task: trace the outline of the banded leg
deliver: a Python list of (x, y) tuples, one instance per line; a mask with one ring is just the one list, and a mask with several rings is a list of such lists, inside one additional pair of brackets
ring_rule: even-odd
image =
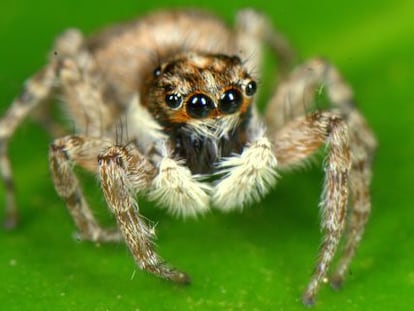
[(262, 50), (264, 42), (269, 46), (279, 62), (279, 72), (283, 77), (290, 70), (296, 58), (295, 52), (285, 37), (275, 29), (266, 16), (252, 9), (244, 9), (237, 14), (236, 28), (238, 51), (235, 52), (242, 57), (246, 67), (249, 71), (254, 73), (261, 69), (261, 63), (257, 62), (262, 59)]
[(79, 31), (73, 30), (66, 32), (58, 38), (53, 49), (57, 54), (51, 55), (49, 64), (26, 81), (22, 92), (13, 102), (3, 118), (0, 121), (0, 172), (5, 191), (6, 204), (5, 205), (5, 220), (4, 224), (6, 228), (12, 228), (16, 225), (18, 218), (18, 213), (15, 198), (15, 194), (12, 170), (7, 152), (8, 150), (8, 141), (18, 127), (30, 113), (37, 119), (41, 121), (46, 121), (45, 127), (50, 130), (52, 135), (61, 129), (51, 120), (51, 115), (45, 115), (39, 116), (39, 113), (43, 113), (48, 114), (49, 112), (45, 104), (48, 100), (59, 87), (58, 83), (59, 59), (72, 56), (76, 53), (82, 44), (83, 39)]
[(358, 113), (351, 113), (347, 119), (347, 123), (350, 129), (351, 155), (352, 164), (350, 174), (350, 197), (351, 201), (346, 230), (345, 242), (342, 255), (336, 268), (330, 280), (332, 287), (336, 289), (340, 288), (345, 278), (351, 262), (352, 258), (361, 239), (371, 211), (370, 185), (372, 174), (371, 168), (376, 145), (372, 132)]
[(14, 133), (16, 129), (31, 112), (42, 103), (46, 101), (51, 94), (53, 89), (53, 84), (55, 76), (53, 66), (50, 65), (37, 73), (25, 83), (24, 89), (19, 97), (15, 99), (3, 118), (0, 121), (0, 170), (2, 181), (5, 191), (5, 219), (4, 226), (9, 229), (13, 228), (16, 224), (18, 220), (18, 214), (15, 196), (15, 190), (12, 170), (7, 152), (8, 150), (8, 142), (10, 138)]
[(349, 265), (361, 238), (371, 209), (370, 193), (371, 171), (372, 162), (377, 143), (373, 134), (363, 117), (355, 107), (352, 90), (346, 83), (336, 69), (327, 62), (320, 59), (313, 59), (300, 66), (280, 85), (272, 99), (267, 111), (267, 119), (272, 131), (276, 132), (291, 120), (305, 114), (313, 108), (316, 90), (324, 88), (335, 112), (342, 117), (348, 126), (351, 156), (350, 185), (350, 201), (346, 227), (345, 247), (337, 268), (331, 280), (333, 287), (338, 288), (342, 283), (348, 269)]
[[(86, 51), (80, 52), (81, 60), (70, 58), (65, 58), (60, 61), (59, 76), (60, 87), (65, 99), (67, 110), (71, 115), (71, 119), (76, 121), (77, 130), (90, 136), (95, 137), (103, 136), (116, 118), (117, 110), (109, 104), (107, 98), (104, 98), (103, 91), (99, 86), (98, 78), (94, 76), (93, 71), (95, 64), (93, 60)], [(82, 66), (77, 62), (82, 61)]]
[(316, 108), (315, 100), (322, 90), (326, 91), (328, 97), (331, 105), (330, 110), (333, 109), (346, 120), (348, 114), (353, 113), (359, 114), (354, 104), (353, 92), (349, 86), (343, 79), (337, 70), (326, 61), (322, 59), (312, 59), (299, 66), (283, 81), (279, 84), (272, 97), (267, 107), (266, 116), (267, 123), (271, 130), (276, 131), (295, 118), (305, 115)]
[(344, 226), (348, 199), (349, 173), (351, 165), (351, 158), (349, 144), (348, 128), (343, 120), (330, 112), (317, 112), (305, 117), (301, 117), (289, 123), (275, 135), (274, 151), (280, 168), (287, 168), (299, 165), (323, 145), (327, 146), (327, 157), (324, 163), (325, 181), (320, 206), (322, 210), (322, 221), (321, 225), (324, 235), (313, 275), (303, 296), (303, 302), (307, 305), (312, 305), (316, 294), (322, 281), (324, 281), (342, 235)]
[(102, 186), (105, 197), (109, 206), (116, 217), (120, 229), (126, 243), (139, 267), (162, 278), (176, 282), (185, 284), (190, 282), (190, 278), (184, 273), (172, 267), (168, 264), (158, 255), (154, 249), (153, 239), (155, 238), (155, 228), (149, 225), (140, 214), (138, 204), (134, 197), (137, 192), (147, 189), (151, 186), (152, 181), (157, 173), (153, 165), (140, 154), (132, 145), (125, 147), (112, 146), (99, 156), (99, 172)]
[(68, 136), (56, 140), (50, 145), (49, 158), (50, 168), (55, 188), (60, 197), (64, 199), (67, 207), (79, 231), (80, 238), (84, 240), (97, 241), (121, 241), (121, 236), (117, 230), (108, 230), (101, 228), (91, 211), (85, 199), (77, 178), (74, 173), (73, 166), (78, 165), (92, 172), (96, 172), (98, 161), (97, 157), (101, 150), (111, 144), (98, 138), (91, 138), (79, 136)]

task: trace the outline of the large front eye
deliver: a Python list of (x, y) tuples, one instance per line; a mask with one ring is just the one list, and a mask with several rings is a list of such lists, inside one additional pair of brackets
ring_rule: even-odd
[(176, 109), (180, 107), (183, 99), (182, 98), (181, 94), (177, 93), (178, 94), (172, 94), (166, 95), (165, 101), (167, 105), (171, 108)]
[(203, 94), (195, 94), (188, 100), (186, 108), (189, 115), (194, 118), (204, 118), (208, 116), (215, 107), (213, 102), (210, 97), (207, 96)]
[(230, 89), (226, 91), (225, 91), (221, 97), (220, 100), (219, 105), (219, 109), (222, 113), (226, 114), (230, 114), (236, 112), (239, 108), (241, 105), (243, 100), (242, 95), (240, 91), (236, 89)]

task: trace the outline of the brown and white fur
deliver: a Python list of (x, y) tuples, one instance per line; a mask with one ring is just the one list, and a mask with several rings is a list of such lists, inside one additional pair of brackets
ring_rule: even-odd
[[(194, 10), (159, 11), (132, 22), (111, 27), (87, 39), (76, 29), (67, 30), (57, 40), (47, 65), (27, 81), (21, 95), (16, 98), (0, 122), (0, 164), (2, 180), (6, 190), (6, 224), (13, 227), (17, 220), (12, 172), (7, 152), (8, 141), (19, 124), (36, 108), (53, 99), (63, 98), (66, 110), (76, 126), (78, 134), (54, 139), (49, 154), (51, 172), (57, 193), (65, 201), (83, 240), (110, 241), (124, 240), (141, 268), (163, 278), (181, 283), (189, 283), (189, 277), (160, 258), (153, 246), (154, 229), (141, 214), (136, 196), (146, 196), (171, 212), (184, 217), (195, 216), (209, 211), (212, 206), (223, 211), (230, 211), (260, 200), (276, 182), (278, 171), (299, 166), (323, 146), (327, 150), (324, 163), (325, 179), (321, 200), (323, 239), (313, 275), (303, 297), (304, 304), (312, 304), (321, 284), (327, 277), (327, 273), (346, 225), (345, 246), (338, 266), (330, 280), (336, 288), (342, 283), (361, 237), (370, 211), (370, 197), (371, 163), (376, 144), (374, 136), (361, 115), (355, 108), (352, 92), (335, 68), (321, 59), (311, 59), (290, 72), (294, 55), (286, 41), (270, 24), (264, 16), (252, 10), (240, 10), (233, 29), (209, 14)], [(101, 228), (91, 212), (73, 170), (74, 165), (80, 166), (98, 175), (106, 201), (117, 220), (119, 232)], [(268, 45), (279, 60), (281, 81), (271, 97), (264, 117), (257, 112), (255, 100), (256, 81), (260, 80), (263, 45)], [(323, 85), (326, 89), (333, 108), (326, 111), (315, 111), (312, 106), (315, 90)], [(126, 134), (119, 140), (120, 126)]]

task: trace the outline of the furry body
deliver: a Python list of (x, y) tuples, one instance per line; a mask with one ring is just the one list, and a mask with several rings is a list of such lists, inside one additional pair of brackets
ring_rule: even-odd
[[(7, 143), (18, 125), (36, 108), (43, 109), (42, 120), (55, 138), (49, 150), (50, 169), (57, 193), (65, 202), (83, 239), (97, 241), (125, 241), (137, 264), (143, 269), (165, 279), (181, 283), (189, 283), (189, 277), (160, 258), (154, 247), (155, 230), (140, 213), (137, 196), (146, 196), (174, 214), (185, 217), (201, 215), (214, 207), (224, 211), (239, 209), (260, 199), (275, 185), (278, 171), (299, 166), (324, 145), (327, 153), (324, 163), (325, 179), (320, 203), (324, 236), (314, 272), (303, 296), (304, 304), (311, 305), (327, 273), (346, 225), (345, 245), (339, 263), (330, 280), (336, 288), (341, 284), (360, 240), (370, 212), (370, 198), (371, 162), (377, 142), (362, 116), (355, 108), (351, 89), (332, 65), (317, 58), (293, 68), (294, 53), (282, 35), (276, 31), (264, 16), (252, 10), (242, 10), (237, 16), (234, 28), (230, 28), (217, 18), (207, 13), (191, 10), (156, 12), (132, 22), (111, 27), (86, 39), (77, 29), (69, 29), (57, 39), (48, 64), (27, 81), (21, 95), (16, 98), (0, 123), (0, 168), (6, 192), (6, 224), (11, 227), (18, 221), (11, 167), (7, 154)], [(118, 231), (101, 228), (91, 212), (73, 169), (75, 164), (98, 175), (107, 204), (117, 220)], [(267, 45), (280, 63), (280, 82), (269, 100), (265, 116), (260, 116), (256, 108), (255, 95), (260, 73), (263, 45)], [(51, 119), (45, 103), (56, 97), (63, 98), (67, 112), (79, 133), (56, 138), (59, 128)], [(314, 92), (322, 85), (326, 86), (331, 108), (326, 111), (313, 111)]]

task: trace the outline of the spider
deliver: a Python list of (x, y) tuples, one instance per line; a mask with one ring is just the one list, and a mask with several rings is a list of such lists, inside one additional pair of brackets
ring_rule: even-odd
[[(20, 123), (36, 109), (42, 112), (37, 114), (54, 138), (49, 150), (50, 171), (58, 195), (64, 200), (82, 239), (94, 241), (125, 241), (139, 267), (164, 279), (179, 283), (190, 283), (189, 276), (163, 260), (154, 248), (155, 228), (140, 213), (137, 196), (145, 196), (174, 214), (184, 217), (193, 217), (208, 212), (212, 207), (227, 212), (244, 207), (261, 199), (274, 185), (280, 172), (301, 165), (324, 146), (326, 157), (323, 163), (325, 178), (320, 202), (323, 237), (314, 271), (303, 295), (303, 303), (312, 305), (322, 282), (328, 281), (327, 273), (340, 241), (344, 235), (344, 248), (338, 264), (329, 280), (336, 289), (342, 284), (370, 213), (370, 194), (371, 166), (376, 144), (374, 135), (355, 106), (352, 91), (334, 66), (322, 59), (311, 59), (299, 65), (294, 65), (295, 55), (287, 40), (275, 29), (264, 15), (254, 10), (246, 9), (238, 12), (233, 29), (210, 13), (194, 10), (172, 10), (158, 11), (131, 22), (113, 26), (85, 39), (79, 30), (69, 29), (57, 38), (47, 65), (29, 79), (0, 122), (0, 160), (1, 174), (6, 196), (6, 225), (12, 227), (18, 219), (10, 162), (7, 153), (8, 141)], [(106, 201), (118, 224), (117, 231), (101, 227), (90, 210), (74, 171), (73, 166), (79, 166), (97, 175)], [(264, 47), (268, 47), (279, 63), (278, 82), (263, 115), (257, 111), (256, 97)], [(54, 99), (62, 99), (66, 110), (76, 129), (76, 133), (62, 135), (46, 104)], [(321, 86), (325, 87), (330, 106), (325, 110), (315, 108), (315, 93)], [(119, 130), (126, 134), (120, 139)]]

